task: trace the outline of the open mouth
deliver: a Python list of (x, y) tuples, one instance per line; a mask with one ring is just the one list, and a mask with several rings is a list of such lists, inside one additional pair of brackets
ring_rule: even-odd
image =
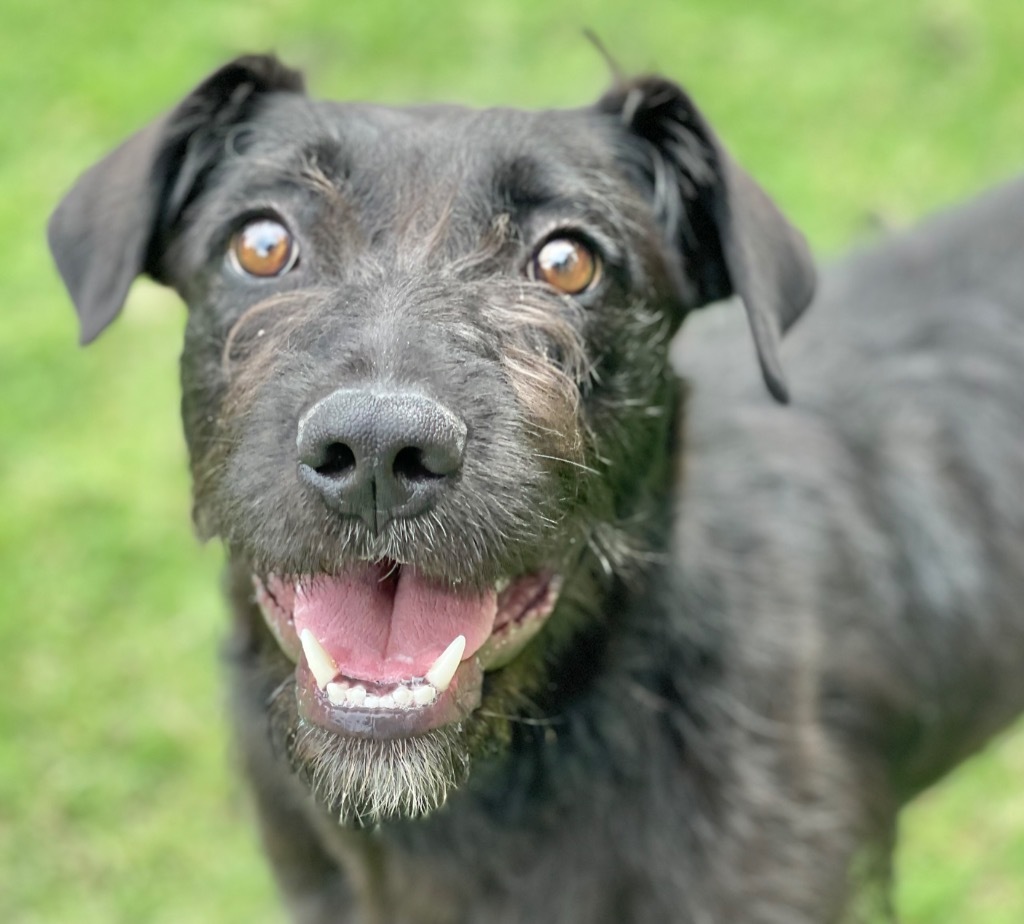
[(480, 705), (484, 672), (506, 666), (538, 632), (555, 608), (561, 583), (557, 574), (540, 572), (502, 581), (488, 590), (464, 590), (425, 578), (412, 566), (385, 561), (356, 566), (338, 575), (253, 577), (257, 604), (283, 651), (296, 663), (298, 711), (307, 720), (343, 735), (389, 738), (416, 735), (465, 718)]

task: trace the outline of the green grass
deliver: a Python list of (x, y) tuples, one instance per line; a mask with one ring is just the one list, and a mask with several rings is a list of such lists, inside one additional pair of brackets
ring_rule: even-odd
[[(218, 549), (199, 549), (190, 534), (185, 456), (177, 419), (176, 362), (184, 313), (173, 298), (145, 282), (137, 286), (122, 320), (89, 351), (76, 352), (74, 318), (43, 248), (46, 213), (80, 170), (183, 93), (210, 68), (240, 51), (274, 48), (306, 69), (318, 93), (392, 101), (447, 99), (483, 104), (570, 105), (594, 98), (605, 82), (604, 66), (579, 32), (592, 27), (630, 70), (660, 69), (686, 82), (737, 154), (765, 183), (823, 254), (969, 194), (1021, 167), (1024, 132), (1024, 5), (1018, 0), (654, 0), (645, 4), (486, 0), (465, 3), (181, 0), (165, 3), (0, 1), (0, 226), (5, 230), (0, 265), (0, 714), (0, 922), (264, 922), (281, 918), (229, 760), (215, 653), (225, 623), (217, 592)], [(908, 924), (1018, 924), (1024, 913), (1024, 734), (1018, 730), (908, 811), (899, 863), (898, 903)]]

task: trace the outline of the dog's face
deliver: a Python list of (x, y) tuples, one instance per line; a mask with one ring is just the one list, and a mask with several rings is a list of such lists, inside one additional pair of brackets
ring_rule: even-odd
[(813, 275), (801, 240), (723, 150), (681, 90), (657, 78), (614, 89), (591, 108), (563, 112), (475, 111), (444, 107), (401, 110), (310, 101), (297, 75), (270, 58), (245, 58), (214, 74), (169, 115), (130, 140), (81, 179), (51, 222), (51, 245), (90, 340), (117, 314), (132, 278), (143, 270), (176, 288), (190, 307), (182, 367), (184, 416), (200, 532), (224, 539), (235, 573), (245, 573), (266, 626), (259, 681), (270, 691), (267, 729), (323, 803), (346, 818), (374, 818), (430, 811), (462, 779), (474, 755), (508, 746), (520, 718), (585, 694), (599, 645), (580, 643), (615, 635), (608, 598), (616, 579), (638, 572), (665, 525), (675, 388), (667, 361), (668, 342), (688, 310), (737, 292), (745, 301), (766, 380), (777, 397), (785, 393), (775, 354), (777, 336), (809, 302)]

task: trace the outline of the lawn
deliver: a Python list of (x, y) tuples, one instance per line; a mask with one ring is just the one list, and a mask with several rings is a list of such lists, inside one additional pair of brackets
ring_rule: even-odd
[[(167, 3), (0, 1), (0, 226), (8, 228), (0, 285), (0, 678), (0, 921), (86, 924), (281, 921), (275, 897), (257, 850), (244, 794), (231, 773), (216, 659), (224, 618), (217, 594), (218, 548), (200, 548), (191, 537), (184, 449), (177, 420), (176, 369), (184, 311), (168, 294), (142, 281), (118, 325), (85, 352), (76, 350), (74, 317), (45, 253), (43, 229), (48, 212), (79, 171), (182, 94), (208, 70), (239, 51), (272, 49), (305, 68), (316, 93), (387, 101), (452, 100), (481, 104), (572, 105), (594, 99), (606, 81), (605, 66), (580, 31), (594, 28), (628, 70), (660, 69), (687, 84), (740, 159), (763, 181), (824, 256), (970, 194), (1024, 166), (1024, 5), (1018, 0), (655, 0), (645, 3), (554, 4), (551, 0), (476, 0), (472, 3), (178, 0)], [(1024, 730), (1019, 728), (909, 810), (898, 862), (898, 907), (906, 924), (1018, 924), (1024, 920)]]

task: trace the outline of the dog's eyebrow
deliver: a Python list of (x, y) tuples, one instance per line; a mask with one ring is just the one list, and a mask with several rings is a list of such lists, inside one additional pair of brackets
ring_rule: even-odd
[(340, 145), (334, 138), (320, 138), (305, 145), (300, 154), (301, 169), (305, 172), (315, 172), (326, 179), (333, 185), (339, 188), (347, 179), (351, 171), (351, 166)]
[(614, 208), (609, 208), (609, 203), (580, 189), (578, 180), (563, 173), (562, 177), (550, 165), (529, 156), (520, 156), (502, 163), (494, 170), (493, 181), (496, 198), (503, 212), (509, 215), (515, 224), (522, 225), (532, 218), (547, 216), (553, 221), (559, 218), (601, 227), (610, 230), (618, 225)]
[(536, 159), (526, 156), (519, 156), (500, 164), (494, 169), (493, 180), (494, 188), (499, 201), (505, 203), (513, 214), (546, 205), (561, 197), (560, 193), (554, 189), (541, 165)]

